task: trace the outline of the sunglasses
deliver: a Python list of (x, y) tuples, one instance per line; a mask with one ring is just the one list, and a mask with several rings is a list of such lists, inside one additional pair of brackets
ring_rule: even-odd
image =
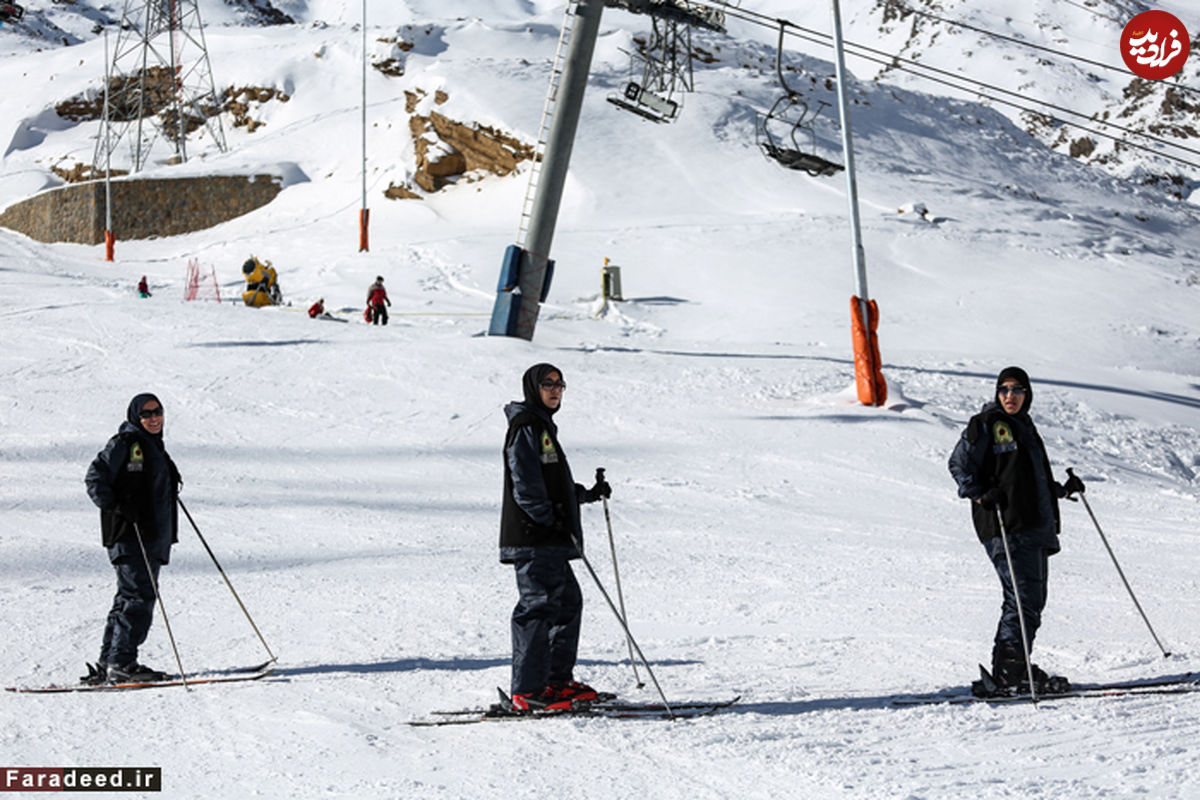
[(162, 417), (164, 412), (161, 406), (153, 409), (144, 409), (138, 412), (138, 417), (141, 419), (148, 419), (154, 417)]
[(541, 389), (548, 391), (552, 391), (556, 389), (561, 390), (565, 390), (566, 386), (565, 382), (561, 381), (542, 381), (539, 385)]
[(1011, 394), (1015, 396), (1023, 396), (1027, 393), (1024, 387), (1017, 385), (1012, 386), (1006, 385), (998, 388), (997, 393), (1004, 396)]

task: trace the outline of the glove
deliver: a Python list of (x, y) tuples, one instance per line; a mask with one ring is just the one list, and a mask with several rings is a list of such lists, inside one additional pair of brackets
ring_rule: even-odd
[(591, 495), (596, 498), (604, 498), (606, 499), (611, 497), (611, 487), (603, 478), (599, 478), (590, 490)]
[(1065, 484), (1063, 484), (1064, 496), (1069, 497), (1076, 493), (1085, 493), (1085, 486), (1082, 480), (1072, 473), (1069, 473), (1069, 478)]
[(138, 517), (136, 506), (130, 502), (123, 502), (116, 507), (113, 512), (115, 516), (122, 518), (132, 524), (136, 522)]
[(979, 499), (981, 506), (988, 511), (999, 510), (1003, 509), (1007, 502), (1006, 496), (1001, 488), (997, 487), (989, 490), (982, 495)]

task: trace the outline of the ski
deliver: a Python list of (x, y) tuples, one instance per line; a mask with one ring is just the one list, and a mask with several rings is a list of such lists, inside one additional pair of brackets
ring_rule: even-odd
[[(615, 698), (605, 699), (588, 703), (586, 708), (613, 712), (627, 711), (666, 712), (666, 707), (659, 703), (643, 703), (622, 701)], [(669, 704), (672, 711), (680, 710), (685, 711), (694, 709), (723, 708), (731, 706), (740, 700), (739, 696), (729, 700), (715, 701), (685, 701)], [(460, 716), (483, 715), (495, 710), (496, 705), (489, 709), (479, 708), (468, 708), (452, 710), (436, 710), (429, 713), (435, 716)]]
[(514, 712), (499, 703), (487, 709), (481, 708), (431, 712), (432, 718), (408, 721), (411, 726), (431, 727), (495, 722), (557, 718), (584, 719), (590, 718), (667, 720), (692, 719), (710, 715), (732, 706), (740, 700), (740, 696), (728, 700), (714, 701), (687, 701), (670, 704), (670, 711), (662, 703), (643, 703), (629, 702), (613, 699), (584, 704), (575, 708), (556, 710), (540, 710), (526, 713)]
[[(1190, 672), (1183, 675), (1112, 683), (1094, 683), (1078, 684), (1063, 692), (1038, 693), (1038, 701), (1050, 700), (1148, 695), (1183, 694), (1200, 691), (1200, 676)], [(929, 694), (905, 695), (892, 698), (892, 705), (903, 706), (948, 704), (953, 705), (981, 703), (992, 704), (1027, 703), (1032, 700), (1028, 693), (979, 697), (971, 694), (969, 687)]]
[(10, 686), (5, 689), (10, 692), (38, 694), (101, 691), (119, 691), (196, 685), (256, 681), (274, 673), (271, 661), (258, 665), (200, 672), (185, 680), (177, 675), (170, 675), (166, 680), (156, 681), (92, 684), (81, 683), (65, 684), (52, 684), (41, 686)]

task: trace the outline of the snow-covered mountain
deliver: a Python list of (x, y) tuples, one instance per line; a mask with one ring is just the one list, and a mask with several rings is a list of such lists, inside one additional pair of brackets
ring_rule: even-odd
[[(1200, 155), (1193, 144), (1200, 122), (1200, 61), (1192, 57), (1183, 71), (1170, 81), (1148, 82), (1131, 75), (1120, 60), (1118, 40), (1125, 23), (1149, 7), (1135, 0), (1038, 0), (1015, 7), (1011, 3), (920, 0), (878, 0), (845, 6), (851, 67), (860, 78), (985, 103), (1060, 152), (1184, 199), (1191, 195), (1200, 179)], [(120, 21), (121, 8), (112, 4), (95, 4), (89, 0), (29, 2), (29, 13), (0, 43), (11, 51), (88, 42)], [(199, 5), (208, 26), (346, 23), (362, 17), (361, 5), (300, 0), (206, 0)], [(744, 7), (730, 3), (729, 27), (737, 35), (772, 44), (771, 19), (785, 19), (800, 26), (809, 41), (789, 39), (788, 47), (828, 54), (809, 35), (827, 36), (830, 10), (820, 3), (803, 6), (768, 0)], [(414, 23), (439, 16), (516, 16), (549, 10), (545, 3), (430, 6), (392, 3), (367, 7), (371, 25)], [(1187, 3), (1169, 2), (1155, 5), (1190, 21)], [(627, 15), (610, 8), (609, 19)]]
[[(361, 5), (337, 0), (271, 0), (294, 24), (246, 26), (252, 7), (202, 1), (216, 85), (270, 89), (244, 103), (255, 126), (226, 124), (228, 153), (197, 137), (187, 165), (154, 164), (148, 175), (276, 172), (285, 187), (262, 209), (192, 235), (117, 242), (117, 262), (104, 263), (101, 247), (43, 243), (0, 229), (0, 594), (7, 645), (0, 661), (5, 686), (71, 680), (95, 657), (113, 582), (81, 478), (135, 393), (150, 389), (164, 399), (167, 444), (185, 479), (184, 500), (280, 662), (273, 678), (244, 686), (78, 696), (2, 696), (0, 743), (11, 766), (160, 766), (169, 797), (995, 797), (1196, 796), (1200, 695), (1154, 696), (997, 707), (894, 707), (893, 696), (965, 684), (988, 657), (1001, 594), (945, 467), (948, 453), (1006, 364), (1022, 364), (1034, 378), (1034, 413), (1059, 479), (1073, 466), (1134, 590), (1172, 657), (1163, 659), (1082, 507), (1064, 503), (1063, 552), (1051, 559), (1050, 598), (1034, 654), (1040, 665), (1085, 683), (1184, 674), (1197, 670), (1197, 508), (1200, 501), (1200, 232), (1192, 203), (1048, 147), (1003, 112), (854, 61), (853, 112), (864, 244), (890, 398), (882, 409), (854, 403), (848, 300), (853, 290), (845, 180), (792, 173), (761, 155), (755, 118), (778, 98), (773, 30), (731, 19), (729, 35), (697, 34), (696, 86), (676, 123), (656, 126), (613, 107), (647, 19), (606, 10), (556, 236), (557, 273), (533, 342), (485, 336), (501, 255), (516, 230), (528, 163), (505, 175), (471, 170), (414, 200), (383, 197), (419, 171), (413, 120), (434, 115), (530, 142), (536, 133), (563, 6), (546, 0), (376, 2), (367, 28), (373, 68), (367, 78), (371, 251), (359, 254)], [(508, 679), (512, 571), (496, 563), (504, 403), (518, 396), (520, 372), (542, 359), (560, 365), (569, 386), (558, 425), (577, 477), (607, 468), (614, 536), (630, 623), (669, 699), (742, 697), (733, 710), (688, 723), (576, 719), (425, 730), (404, 724), (434, 710), (490, 703)], [(90, 161), (99, 123), (60, 118), (54, 105), (100, 86), (104, 43), (90, 30), (119, 9), (29, 0), (27, 19), (52, 24), (79, 40), (66, 48), (7, 24), (0, 31), (0, 208), (63, 181), (52, 169)], [(262, 661), (263, 650), (189, 526), (162, 575), (163, 599), (187, 670)], [(632, 682), (622, 633), (582, 568), (586, 605), (579, 677), (632, 699), (654, 699)], [(940, 15), (1042, 21), (1046, 40), (1132, 6), (999, 2), (938, 9)], [(1115, 77), (1098, 90), (1005, 45), (976, 45), (963, 70), (987, 62), (1064, 78), (1064, 95), (1100, 102), (1123, 86)], [(829, 50), (795, 41), (785, 62), (809, 101), (831, 100)], [(253, 310), (236, 301), (248, 255), (273, 261), (289, 305)], [(361, 324), (365, 288), (383, 274), (394, 306), (387, 328)], [(949, 42), (894, 19), (887, 44), (931, 57)], [(590, 560), (612, 588), (604, 515), (584, 508)], [(850, 39), (882, 30), (883, 7), (843, 2)], [(216, 277), (223, 303), (183, 300), (189, 261)], [(821, 6), (762, 2), (757, 11), (826, 27)], [(604, 257), (621, 266), (625, 301), (604, 307), (598, 295)], [(174, 659), (159, 617), (141, 659), (170, 670)], [(827, 110), (816, 122), (817, 148), (838, 158), (837, 126)], [(310, 320), (302, 311), (319, 297), (349, 324)], [(139, 301), (132, 288), (144, 274), (154, 297)]]

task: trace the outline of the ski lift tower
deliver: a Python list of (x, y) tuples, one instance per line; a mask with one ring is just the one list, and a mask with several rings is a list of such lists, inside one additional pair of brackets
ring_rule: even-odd
[(509, 336), (532, 340), (540, 308), (548, 293), (554, 263), (549, 255), (590, 67), (604, 6), (609, 5), (661, 17), (711, 19), (719, 18), (723, 24), (723, 13), (688, 0), (568, 0), (557, 50), (552, 65), (548, 90), (530, 172), (530, 179), (522, 209), (516, 244), (510, 245), (504, 255), (488, 335)]
[[(218, 113), (219, 108), (197, 0), (126, 0), (106, 81), (105, 124), (98, 139), (93, 160), (93, 173), (106, 173), (122, 143), (129, 149), (129, 160), (118, 160), (132, 172), (141, 171), (150, 158), (160, 134), (172, 145), (171, 162), (187, 161), (187, 136), (197, 130), (206, 132), (220, 152), (227, 148)], [(157, 125), (149, 120), (156, 116)]]

